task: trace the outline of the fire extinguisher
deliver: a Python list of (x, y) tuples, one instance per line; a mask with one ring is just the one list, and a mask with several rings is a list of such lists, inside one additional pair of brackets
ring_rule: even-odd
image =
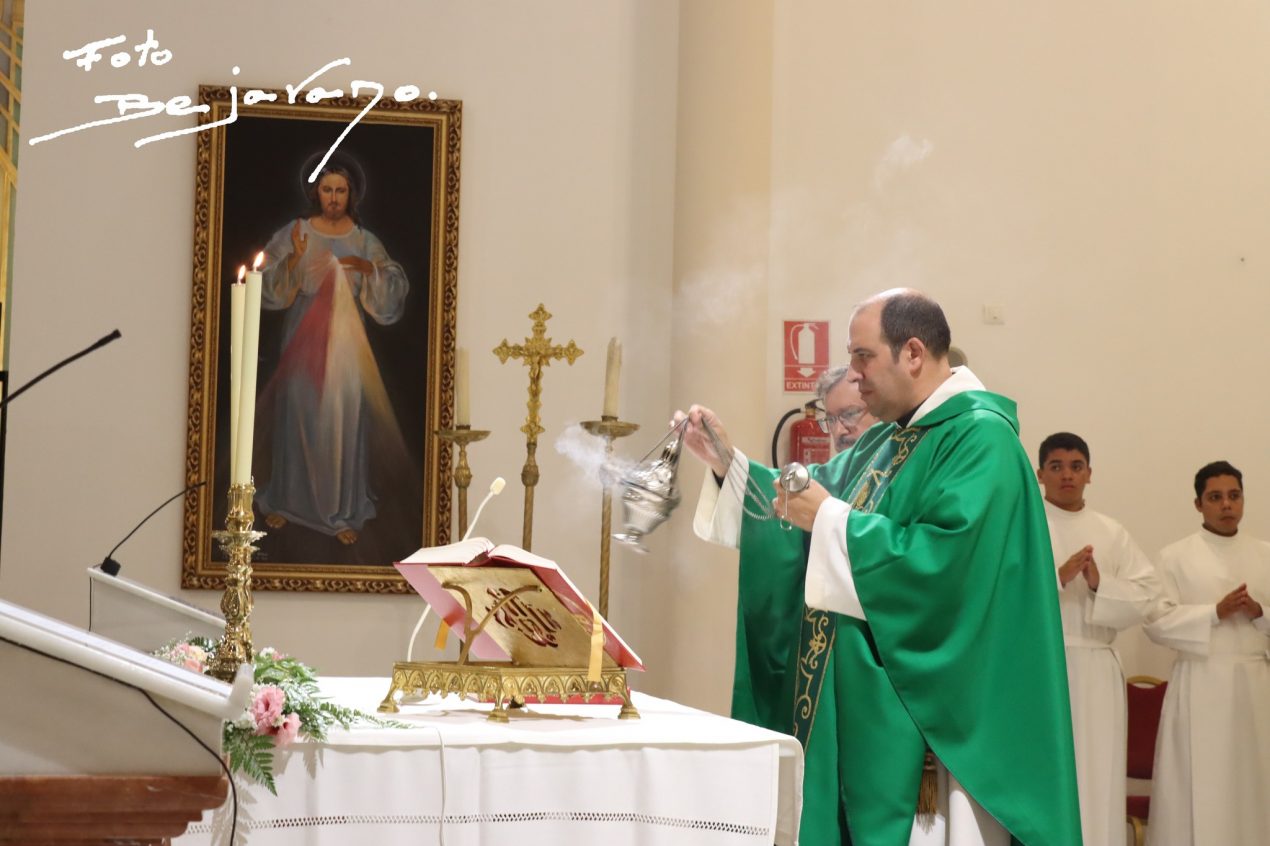
[[(830, 435), (822, 431), (816, 420), (817, 409), (813, 400), (802, 406), (803, 417), (790, 426), (787, 461), (801, 463), (805, 465), (826, 463), (831, 456)], [(797, 414), (800, 409), (796, 408), (786, 413), (778, 425), (773, 438), (772, 461), (774, 467), (782, 466), (776, 451), (781, 429), (789, 418)]]

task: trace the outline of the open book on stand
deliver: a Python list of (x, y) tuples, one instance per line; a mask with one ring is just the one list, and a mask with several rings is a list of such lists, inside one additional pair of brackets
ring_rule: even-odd
[(398, 694), (455, 693), (495, 704), (491, 719), (506, 720), (505, 706), (539, 702), (622, 704), (621, 717), (636, 717), (625, 676), (627, 669), (644, 670), (641, 660), (600, 615), (555, 562), (511, 545), (495, 545), (481, 537), (453, 544), (422, 549), (394, 565), (462, 642), (458, 662), (399, 662), (394, 665), (392, 686), (379, 710), (396, 713)]

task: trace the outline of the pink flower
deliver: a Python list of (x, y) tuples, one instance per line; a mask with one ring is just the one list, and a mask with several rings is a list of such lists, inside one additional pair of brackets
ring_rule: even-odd
[(289, 744), (295, 741), (298, 736), (301, 726), (301, 720), (299, 715), (295, 712), (286, 715), (274, 738), (275, 746), (281, 746)]
[(256, 734), (260, 735), (269, 734), (275, 734), (282, 714), (282, 710), (285, 700), (285, 694), (280, 688), (274, 685), (264, 685), (258, 691), (250, 707), (250, 712), (256, 727)]
[(206, 651), (193, 644), (185, 642), (178, 642), (157, 653), (166, 660), (183, 668), (198, 673), (205, 673), (208, 656)]

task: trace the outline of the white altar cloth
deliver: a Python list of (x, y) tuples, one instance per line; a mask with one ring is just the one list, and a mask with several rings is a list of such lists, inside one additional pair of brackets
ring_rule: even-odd
[[(341, 846), (345, 844), (470, 846), (511, 841), (518, 846), (576, 844), (684, 846), (796, 844), (802, 792), (803, 753), (796, 739), (636, 692), (640, 720), (617, 720), (618, 705), (530, 705), (504, 725), (487, 721), (488, 707), (449, 696), (403, 706), (396, 719), (411, 726), (403, 730), (366, 727), (333, 730), (326, 743), (298, 742), (275, 753), (277, 798), (260, 786), (239, 781), (239, 843), (247, 832), (251, 846)], [(338, 702), (372, 714), (390, 686), (387, 678), (322, 678), (322, 692)], [(227, 843), (229, 804), (192, 825), (174, 844), (186, 846)]]

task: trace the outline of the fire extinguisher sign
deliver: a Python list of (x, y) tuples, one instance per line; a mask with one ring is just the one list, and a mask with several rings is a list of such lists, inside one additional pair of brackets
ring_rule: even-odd
[(784, 393), (813, 393), (818, 377), (829, 367), (829, 321), (792, 321), (786, 320), (784, 324)]

